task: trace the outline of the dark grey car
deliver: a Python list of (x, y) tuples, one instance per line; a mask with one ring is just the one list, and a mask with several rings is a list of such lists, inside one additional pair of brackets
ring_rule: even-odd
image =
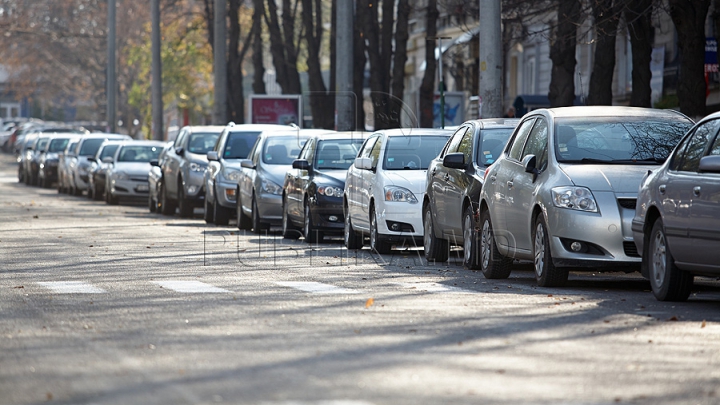
[(641, 273), (650, 280), (653, 293), (659, 301), (684, 301), (689, 297), (695, 275), (718, 277), (720, 271), (720, 182), (720, 113), (715, 113), (703, 119), (686, 135), (663, 166), (648, 173), (640, 185), (635, 216), (632, 222), (633, 239), (643, 257)]

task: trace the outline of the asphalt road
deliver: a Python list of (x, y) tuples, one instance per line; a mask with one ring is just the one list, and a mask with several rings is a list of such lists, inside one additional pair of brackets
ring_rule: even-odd
[(703, 278), (687, 303), (658, 303), (649, 291), (649, 284), (636, 274), (606, 273), (572, 273), (567, 288), (538, 288), (528, 267), (518, 267), (508, 280), (485, 280), (480, 273), (464, 270), (456, 259), (442, 265), (426, 265), (417, 249), (395, 250), (393, 255), (373, 256), (367, 249), (348, 253), (339, 241), (309, 247), (301, 241), (291, 243), (274, 234), (260, 236), (239, 234), (236, 228), (206, 226), (198, 210), (195, 220), (151, 214), (143, 204), (113, 206), (17, 183), (14, 158), (0, 154), (0, 404), (258, 404), (281, 405), (484, 404), (720, 404), (720, 282)]

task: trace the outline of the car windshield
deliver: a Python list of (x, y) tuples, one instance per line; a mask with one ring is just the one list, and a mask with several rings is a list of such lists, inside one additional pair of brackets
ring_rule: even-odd
[(684, 118), (655, 119), (646, 117), (585, 117), (560, 119), (556, 120), (554, 148), (559, 163), (612, 163), (616, 164), (649, 163), (663, 163), (684, 134), (692, 127), (692, 123)]
[(190, 135), (188, 143), (187, 151), (191, 153), (198, 154), (205, 154), (213, 149), (218, 137), (219, 137), (219, 133), (194, 133)]
[(79, 142), (80, 141), (71, 141), (66, 149), (67, 154), (71, 155)]
[(393, 136), (388, 138), (384, 159), (384, 170), (426, 170), (431, 160), (438, 156), (438, 155), (445, 145), (449, 136), (432, 136), (409, 135), (405, 136)]
[(355, 139), (321, 140), (318, 144), (314, 167), (317, 169), (327, 169), (347, 170), (354, 161), (358, 151), (365, 139), (360, 138)]
[(53, 139), (50, 141), (50, 145), (48, 147), (48, 152), (53, 153), (57, 153), (63, 151), (67, 146), (69, 142), (69, 139), (65, 138), (56, 138), (58, 139)]
[(113, 157), (119, 146), (120, 145), (114, 144), (110, 145), (105, 145), (100, 151), (99, 160), (101, 160), (105, 158), (106, 157)]
[(514, 129), (512, 128), (499, 128), (495, 129), (487, 129), (481, 130), (481, 136), (480, 138), (481, 144), (479, 148), (477, 148), (478, 153), (477, 160), (481, 165), (488, 166), (495, 162), (506, 144)]
[(81, 144), (79, 153), (77, 154), (80, 156), (94, 156), (97, 152), (102, 143), (106, 140), (103, 138), (95, 138), (93, 139), (87, 139)]
[(156, 160), (163, 148), (159, 146), (131, 145), (127, 145), (120, 150), (117, 162), (149, 162), (152, 160)]
[(222, 157), (224, 159), (243, 159), (247, 158), (250, 151), (260, 134), (260, 132), (242, 132), (238, 131), (236, 132), (232, 132), (228, 135)]
[(49, 140), (49, 138), (40, 138), (37, 143), (35, 147), (35, 150), (38, 151), (42, 151), (45, 147), (47, 144)]
[(263, 147), (262, 160), (265, 164), (280, 165), (291, 165), (292, 163), (298, 156), (307, 139), (296, 136), (291, 136), (275, 137), (276, 136), (267, 138)]

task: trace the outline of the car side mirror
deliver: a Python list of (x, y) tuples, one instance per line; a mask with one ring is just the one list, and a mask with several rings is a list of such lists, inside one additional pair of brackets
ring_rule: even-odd
[(108, 157), (103, 158), (102, 161), (104, 163), (113, 163), (114, 161), (113, 157), (108, 156)]
[(461, 152), (456, 152), (454, 153), (450, 153), (444, 156), (442, 164), (446, 167), (456, 169), (465, 169), (467, 166), (467, 162), (465, 162), (465, 154)]
[(149, 162), (151, 166), (158, 167), (160, 166), (158, 160), (152, 160)]
[(701, 158), (699, 164), (699, 169), (701, 172), (714, 173), (720, 173), (720, 155), (710, 155)]
[(306, 159), (295, 159), (292, 164), (292, 168), (301, 170), (310, 171), (311, 167), (309, 163)]
[(524, 168), (525, 172), (533, 174), (533, 183), (536, 179), (540, 172), (536, 167), (537, 163), (537, 159), (535, 155), (530, 154), (523, 157), (522, 164)]
[(97, 162), (97, 159), (94, 157), (90, 157), (89, 156), (88, 161), (93, 162)]
[(372, 162), (371, 158), (367, 157), (357, 157), (355, 160), (354, 164), (356, 168), (361, 169), (368, 170), (372, 170)]
[(210, 151), (208, 152), (207, 153), (207, 157), (208, 161), (217, 161), (219, 160), (217, 151)]
[(251, 159), (244, 159), (242, 160), (241, 160), (240, 164), (242, 168), (255, 169), (255, 166)]
[(185, 151), (184, 152), (184, 148), (180, 147), (179, 147), (175, 149), (175, 153), (180, 156), (183, 156)]

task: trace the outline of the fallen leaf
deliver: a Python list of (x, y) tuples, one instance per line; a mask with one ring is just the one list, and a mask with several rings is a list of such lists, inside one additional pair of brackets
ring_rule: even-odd
[(677, 321), (679, 320), (677, 316), (673, 316), (670, 318), (666, 320), (668, 321)]
[[(16, 289), (22, 289), (25, 287), (23, 286), (16, 286), (12, 288)], [(703, 327), (705, 326), (703, 321)]]
[(703, 320), (701, 326), (701, 328), (705, 328), (706, 326), (706, 322), (707, 321)]
[(551, 294), (546, 295), (549, 297), (553, 297), (553, 295)]
[(366, 302), (365, 304), (365, 308), (368, 308), (374, 304), (374, 300), (373, 298), (369, 298)]
[(34, 215), (33, 217), (34, 219), (38, 219), (40, 217), (38, 215)]
[(47, 401), (51, 401), (53, 398), (53, 397), (52, 393), (48, 392), (46, 394)]

